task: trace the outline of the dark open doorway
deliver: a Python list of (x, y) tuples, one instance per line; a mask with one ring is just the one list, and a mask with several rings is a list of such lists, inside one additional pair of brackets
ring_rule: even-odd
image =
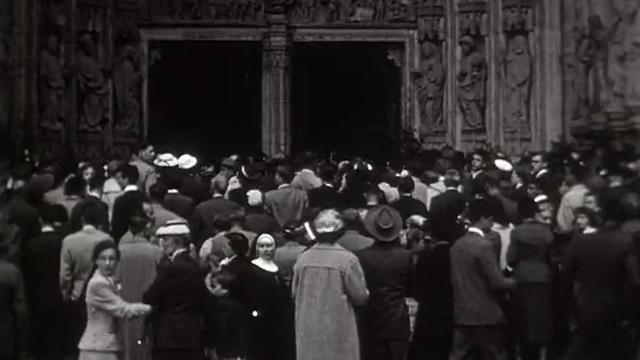
[(150, 43), (149, 96), (149, 139), (158, 149), (170, 151), (179, 154), (187, 152), (210, 158), (215, 158), (237, 152), (245, 154), (257, 153), (261, 147), (261, 43), (247, 42), (161, 41)]
[(343, 155), (363, 155), (378, 158), (391, 158), (399, 148), (401, 88), (401, 70), (389, 56), (389, 51), (394, 45), (377, 43), (297, 43), (293, 50), (292, 111), (293, 151), (313, 150), (326, 154), (333, 150)]

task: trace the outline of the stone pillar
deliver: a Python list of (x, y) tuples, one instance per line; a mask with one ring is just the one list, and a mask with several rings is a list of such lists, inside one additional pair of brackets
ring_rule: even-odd
[(564, 99), (563, 88), (562, 57), (562, 2), (555, 0), (538, 1), (538, 12), (541, 26), (539, 42), (540, 54), (538, 58), (540, 63), (540, 73), (539, 90), (541, 107), (539, 113), (538, 128), (537, 132), (540, 136), (539, 143), (540, 148), (549, 148), (552, 142), (564, 139), (566, 119), (563, 115), (563, 105)]
[(278, 0), (272, 0), (267, 7), (267, 15), (268, 29), (263, 41), (262, 105), (263, 110), (262, 129), (262, 149), (268, 155), (273, 155), (279, 153), (288, 153), (291, 145), (290, 108), (290, 53), (291, 41), (289, 36), (286, 15), (287, 6), (286, 1)]
[(0, 152), (8, 153), (10, 149), (8, 145), (9, 137), (9, 106), (10, 100), (9, 96), (10, 92), (10, 79), (9, 75), (10, 65), (10, 60), (9, 56), (10, 52), (12, 21), (13, 14), (11, 5), (14, 3), (10, 0), (0, 0), (0, 141), (2, 144), (0, 148)]
[(27, 1), (11, 1), (12, 18), (9, 41), (9, 47), (8, 70), (10, 82), (9, 89), (9, 99), (10, 103), (9, 120), (9, 141), (13, 150), (13, 155), (16, 156), (21, 153), (25, 146), (24, 141), (25, 134), (24, 130), (27, 119), (27, 94), (28, 90), (27, 75), (27, 55), (28, 5)]

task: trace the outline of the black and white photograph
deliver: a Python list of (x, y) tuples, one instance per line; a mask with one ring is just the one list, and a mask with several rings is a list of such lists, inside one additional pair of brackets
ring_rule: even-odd
[(0, 0), (0, 360), (640, 360), (640, 0)]

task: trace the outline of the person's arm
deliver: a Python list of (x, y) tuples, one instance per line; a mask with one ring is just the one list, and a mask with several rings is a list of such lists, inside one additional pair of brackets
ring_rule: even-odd
[(355, 258), (350, 261), (344, 274), (345, 289), (349, 298), (353, 305), (359, 306), (365, 304), (369, 297), (369, 292), (366, 285), (366, 282), (363, 270), (358, 259)]
[(87, 291), (87, 303), (108, 312), (115, 317), (120, 318), (131, 318), (147, 314), (151, 311), (151, 306), (140, 303), (128, 303), (115, 293), (110, 284), (102, 281), (90, 281)]
[(491, 245), (487, 245), (482, 247), (481, 245), (478, 259), (480, 270), (488, 282), (491, 289), (497, 290), (501, 290), (513, 288), (515, 286), (515, 282), (511, 279), (507, 278), (503, 276)]
[(510, 236), (510, 241), (507, 252), (507, 263), (509, 267), (514, 268), (516, 267), (520, 260), (519, 257), (519, 240), (515, 234), (518, 234), (514, 231), (511, 231)]
[(59, 278), (59, 287), (63, 300), (66, 301), (70, 300), (71, 293), (73, 284), (72, 273), (72, 259), (69, 251), (67, 242), (63, 241), (60, 257)]

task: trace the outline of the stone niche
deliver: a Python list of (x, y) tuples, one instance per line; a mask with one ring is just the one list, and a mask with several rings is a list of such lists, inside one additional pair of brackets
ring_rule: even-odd
[[(623, 129), (633, 123), (640, 105), (635, 76), (640, 76), (634, 59), (637, 10), (606, 5), (610, 1), (502, 0), (63, 0), (20, 1), (11, 44), (22, 50), (16, 58), (11, 85), (17, 91), (13, 97), (9, 125), (19, 147), (32, 147), (38, 151), (59, 154), (73, 153), (82, 158), (126, 151), (131, 144), (146, 137), (153, 123), (148, 110), (148, 73), (154, 56), (148, 45), (154, 41), (259, 41), (262, 45), (262, 150), (269, 155), (291, 150), (291, 104), (292, 48), (299, 42), (369, 42), (394, 44), (388, 56), (400, 68), (399, 128), (419, 140), (426, 149), (448, 144), (466, 149), (489, 143), (514, 152), (548, 147), (551, 142), (597, 124)], [(562, 5), (575, 13), (563, 24), (560, 17)], [(574, 45), (561, 48), (560, 34), (574, 38)], [(594, 8), (578, 14), (579, 2)], [(584, 18), (583, 13), (603, 14), (598, 18)], [(7, 36), (0, 27), (0, 40)]]

